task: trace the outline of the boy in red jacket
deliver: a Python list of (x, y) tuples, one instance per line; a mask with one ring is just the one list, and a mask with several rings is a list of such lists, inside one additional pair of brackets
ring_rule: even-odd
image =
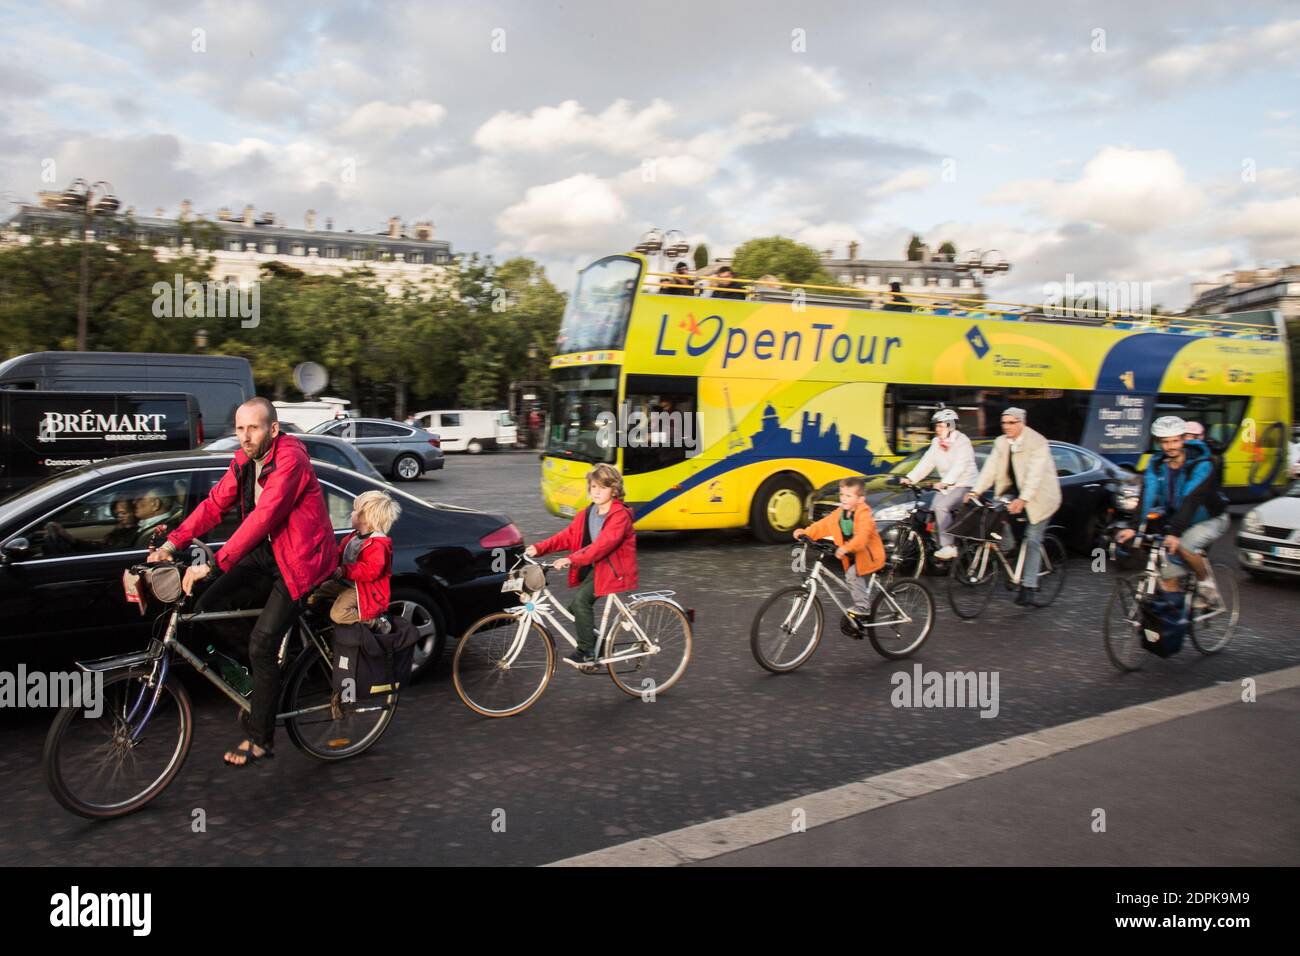
[(603, 464), (595, 467), (586, 475), (591, 505), (578, 514), (566, 530), (526, 548), (525, 555), (532, 557), (560, 550), (571, 551), (570, 555), (555, 562), (556, 569), (569, 568), (569, 586), (579, 588), (568, 607), (574, 618), (577, 649), (566, 661), (581, 670), (595, 661), (594, 603), (599, 597), (630, 590), (638, 586), (638, 579), (632, 512), (623, 502), (625, 492), (621, 475), (613, 466)]
[(401, 513), (401, 506), (383, 491), (368, 491), (355, 498), (352, 519), (354, 531), (342, 540), (339, 547), (340, 565), (332, 577), (310, 598), (309, 603), (334, 598), (329, 618), (336, 624), (349, 624), (361, 622), (372, 628), (380, 625), (379, 619), (389, 608), (392, 558), (392, 543), (387, 534)]

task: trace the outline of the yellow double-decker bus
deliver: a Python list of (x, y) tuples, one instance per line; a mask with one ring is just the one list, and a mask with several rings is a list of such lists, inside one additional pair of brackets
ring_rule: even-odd
[(1149, 422), (1165, 413), (1199, 420), (1224, 457), (1224, 488), (1235, 501), (1268, 497), (1286, 478), (1291, 388), (1285, 329), (1276, 311), (1189, 318), (1076, 312), (1048, 315), (1029, 307), (909, 292), (905, 302), (879, 302), (863, 292), (748, 281), (731, 288), (678, 287), (636, 254), (605, 257), (583, 270), (566, 309), (551, 366), (554, 389), (542, 465), (542, 492), (549, 511), (567, 517), (587, 503), (584, 476), (595, 461), (620, 467), (639, 530), (750, 528), (761, 540), (783, 540), (802, 521), (809, 492), (841, 476), (878, 473), (930, 441), (932, 411), (942, 406), (958, 411), (963, 430), (973, 437), (997, 435), (1000, 412), (1010, 404), (1026, 408), (1030, 426), (1051, 438), (1085, 446), (1118, 463), (1139, 466), (1150, 449)]

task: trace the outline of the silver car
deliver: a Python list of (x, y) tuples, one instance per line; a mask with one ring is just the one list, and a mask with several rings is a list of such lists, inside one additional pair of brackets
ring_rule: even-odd
[(439, 470), (445, 466), (438, 436), (419, 427), (385, 419), (349, 418), (323, 423), (312, 428), (308, 434), (319, 434), (340, 438), (353, 444), (382, 474), (389, 475), (396, 481), (411, 481), (417, 479), (426, 471)]
[(1255, 506), (1245, 516), (1236, 540), (1240, 565), (1253, 576), (1277, 575), (1300, 576), (1300, 480), (1289, 488), (1285, 495)]

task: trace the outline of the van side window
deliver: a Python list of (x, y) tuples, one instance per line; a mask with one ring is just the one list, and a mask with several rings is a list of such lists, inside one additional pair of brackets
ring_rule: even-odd
[(135, 478), (100, 490), (69, 505), (27, 530), (33, 559), (144, 550), (159, 527), (165, 525), (173, 531), (188, 511), (191, 503), (190, 478), (187, 474), (171, 473)]
[(440, 416), (440, 427), (447, 428), (460, 427), (460, 415), (453, 413), (442, 413)]

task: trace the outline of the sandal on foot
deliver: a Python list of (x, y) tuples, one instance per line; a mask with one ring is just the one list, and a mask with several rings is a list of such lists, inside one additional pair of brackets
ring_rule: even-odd
[[(253, 752), (254, 743), (250, 740), (246, 739), (240, 743), (248, 743), (248, 748), (237, 747), (223, 754), (223, 761), (226, 765), (237, 768), (246, 767), (253, 763), (274, 758), (274, 752), (264, 747), (262, 755)], [(236, 763), (228, 759), (232, 755), (243, 755), (246, 759), (241, 763)]]

